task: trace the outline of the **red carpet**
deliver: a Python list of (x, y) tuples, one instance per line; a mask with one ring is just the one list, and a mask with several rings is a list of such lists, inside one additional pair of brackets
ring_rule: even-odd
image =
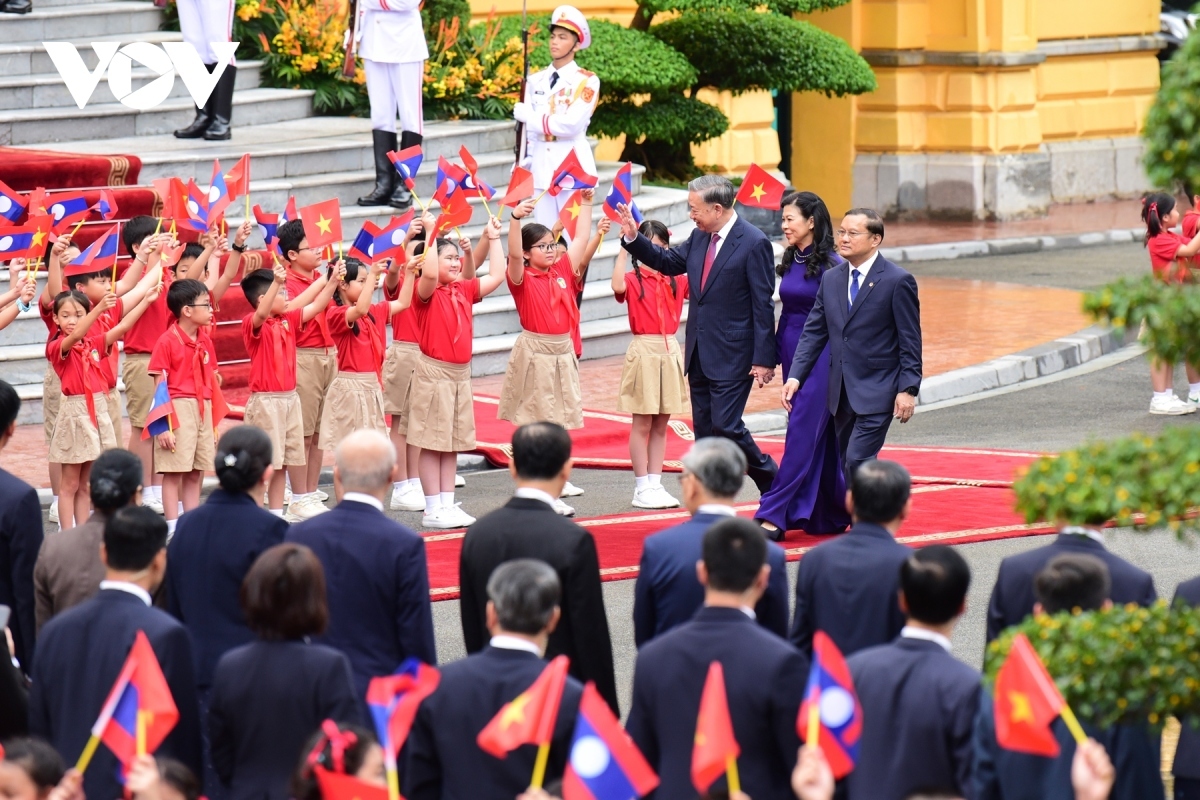
[(27, 192), (40, 185), (49, 190), (69, 188), (136, 185), (142, 164), (138, 157), (131, 155), (94, 155), (76, 154), (50, 150), (37, 150), (21, 148), (0, 147), (0, 179), (16, 191)]

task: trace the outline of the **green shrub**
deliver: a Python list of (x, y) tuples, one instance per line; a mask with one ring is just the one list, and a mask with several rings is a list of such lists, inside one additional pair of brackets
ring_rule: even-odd
[(1168, 284), (1148, 274), (1141, 279), (1123, 278), (1085, 296), (1083, 309), (1098, 320), (1119, 330), (1142, 330), (1141, 341), (1154, 356), (1169, 363), (1183, 362), (1200, 364), (1200, 286), (1193, 284)]
[(437, 37), (440, 23), (444, 19), (448, 25), (456, 18), (461, 20), (461, 26), (470, 26), (472, 15), (470, 3), (466, 0), (424, 0), (421, 7), (421, 15), (427, 41), (431, 46)]

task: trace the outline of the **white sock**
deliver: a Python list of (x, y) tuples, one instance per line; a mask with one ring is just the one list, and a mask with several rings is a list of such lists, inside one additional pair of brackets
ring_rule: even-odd
[(1169, 390), (1162, 392), (1154, 392), (1154, 398), (1159, 399), (1165, 400), (1173, 397), (1173, 391)]
[(397, 481), (393, 483), (393, 494), (398, 495), (403, 492), (404, 492), (408, 484), (408, 480), (403, 480), (401, 481)]
[(168, 531), (168, 536), (173, 535), (176, 529), (177, 520), (166, 520)]
[(636, 491), (640, 491), (651, 485), (649, 476), (635, 476)]
[(449, 492), (440, 492), (440, 505), (445, 508), (450, 508), (454, 506), (454, 491)]
[(423, 489), (419, 478), (409, 478), (406, 483), (409, 487), (413, 489), (422, 491), (423, 495)]
[(648, 478), (651, 485), (656, 486), (661, 486), (661, 474), (648, 474)]
[(52, 498), (52, 503), (53, 505), (57, 505), (59, 498), (57, 495), (53, 495)]
[(286, 488), (290, 490), (291, 488), (290, 474), (285, 473), (285, 484)]
[(269, 509), (271, 514), (281, 518), (285, 515), (282, 507), (277, 509)]
[(184, 506), (182, 501), (177, 501), (177, 516), (182, 516), (185, 512)]
[(429, 515), (438, 510), (441, 506), (441, 499), (440, 495), (424, 495), (425, 505), (425, 514)]
[(146, 488), (150, 497), (157, 501), (161, 504), (162, 496), (162, 489), (161, 485), (153, 485)]
[(1194, 396), (1200, 395), (1200, 383), (1189, 383), (1189, 395)]

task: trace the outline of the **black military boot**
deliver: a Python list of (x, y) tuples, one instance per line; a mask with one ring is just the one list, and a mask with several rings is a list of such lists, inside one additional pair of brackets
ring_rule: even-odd
[[(395, 186), (390, 199), (390, 206), (400, 210), (406, 210), (412, 206), (413, 198), (405, 183), (401, 178), (395, 181)], [(420, 145), (423, 140), (422, 135), (407, 131), (403, 131), (400, 138), (400, 149), (403, 150), (409, 147)]]
[(231, 124), (233, 99), (237, 68), (230, 63), (222, 74), (213, 93), (213, 119), (204, 135), (205, 140), (231, 140), (232, 132)]
[[(192, 123), (183, 129), (174, 131), (174, 137), (184, 139), (202, 138), (212, 121), (215, 101), (216, 87), (209, 96), (203, 108), (196, 107), (196, 115)], [(211, 75), (215, 68), (216, 64), (206, 64), (205, 67)]]
[(388, 153), (397, 149), (397, 136), (395, 132), (379, 130), (372, 131), (376, 183), (372, 192), (366, 196), (359, 198), (357, 202), (359, 206), (372, 206), (387, 205), (392, 194), (394, 185), (399, 182), (397, 171), (388, 157)]

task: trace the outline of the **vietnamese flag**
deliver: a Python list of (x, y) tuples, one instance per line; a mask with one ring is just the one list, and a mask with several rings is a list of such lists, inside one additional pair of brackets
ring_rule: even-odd
[(513, 170), (511, 178), (505, 195), (501, 201), (501, 206), (515, 207), (525, 200), (533, 197), (534, 189), (532, 172), (516, 165)]
[(778, 210), (780, 208), (785, 185), (755, 164), (751, 164), (735, 199), (746, 206)]
[(546, 745), (551, 741), (566, 681), (569, 659), (561, 654), (550, 662), (531, 686), (510, 702), (506, 703), (478, 735), (476, 741), (481, 749), (497, 758), (504, 758), (507, 753), (525, 744)]
[(473, 214), (473, 208), (463, 194), (457, 194), (445, 201), (442, 206), (443, 212), (438, 216), (433, 229), (434, 238), (442, 236), (447, 232), (459, 226), (469, 223)]
[(303, 207), (298, 210), (299, 217), (302, 221), (307, 243), (310, 248), (321, 248), (341, 242), (342, 236), (339, 199), (335, 198)]
[(320, 791), (321, 800), (389, 800), (389, 793), (386, 787), (368, 783), (354, 776), (336, 772), (332, 772), (317, 764), (313, 768)]
[(710, 665), (700, 702), (693, 748), (691, 771), (693, 785), (701, 794), (705, 794), (714, 781), (729, 769), (740, 753), (740, 748), (735, 738), (727, 701), (722, 664), (714, 660)]
[(570, 198), (565, 206), (559, 215), (559, 219), (563, 226), (563, 232), (568, 238), (574, 240), (581, 215), (583, 211), (582, 198), (582, 190), (577, 190)]
[(250, 171), (249, 154), (244, 154), (225, 176), (225, 183), (231, 200), (246, 193), (249, 187), (250, 179)]
[(1065, 701), (1025, 634), (1021, 633), (1014, 638), (1009, 654), (997, 674), (994, 690), (995, 731), (998, 744), (1005, 749), (1053, 758), (1059, 755), (1060, 747), (1050, 725), (1066, 706)]

